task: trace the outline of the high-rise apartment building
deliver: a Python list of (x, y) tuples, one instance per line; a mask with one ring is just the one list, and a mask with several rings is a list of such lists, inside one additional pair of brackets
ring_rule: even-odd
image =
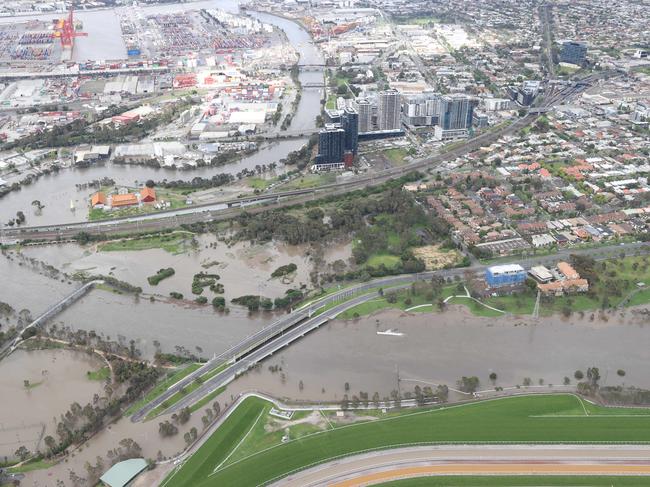
[(380, 92), (378, 96), (378, 130), (397, 130), (401, 128), (401, 117), (400, 113), (401, 109), (400, 102), (400, 93), (394, 89), (390, 89), (385, 91)]
[(352, 108), (346, 106), (341, 116), (341, 126), (345, 132), (345, 140), (344, 149), (351, 152), (356, 155), (358, 148), (359, 118), (358, 113)]
[(319, 139), (318, 154), (316, 162), (318, 164), (334, 164), (342, 162), (345, 148), (345, 131), (340, 124), (326, 124), (324, 128), (319, 131)]
[(358, 132), (362, 133), (366, 133), (372, 131), (372, 105), (370, 101), (366, 98), (359, 98), (356, 102), (357, 109), (358, 115)]
[(441, 95), (439, 102), (439, 121), (438, 125), (444, 130), (450, 130), (467, 129), (471, 127), (473, 110), (477, 104), (476, 100), (468, 96), (460, 94)]

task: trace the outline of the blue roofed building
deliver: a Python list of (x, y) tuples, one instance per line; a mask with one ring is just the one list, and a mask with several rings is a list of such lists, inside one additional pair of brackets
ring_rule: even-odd
[(527, 279), (527, 274), (523, 267), (517, 264), (508, 264), (504, 265), (498, 265), (487, 268), (485, 274), (485, 279), (488, 287), (492, 288), (508, 286), (512, 286), (523, 283)]

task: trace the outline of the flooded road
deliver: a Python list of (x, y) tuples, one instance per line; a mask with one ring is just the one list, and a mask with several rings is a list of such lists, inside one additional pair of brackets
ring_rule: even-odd
[[(45, 449), (41, 439), (48, 435), (56, 436), (56, 428), (59, 416), (67, 411), (73, 402), (77, 402), (82, 406), (91, 401), (94, 394), (102, 394), (103, 382), (89, 380), (86, 375), (87, 371), (97, 370), (106, 364), (97, 356), (66, 350), (53, 350), (31, 351), (18, 350), (0, 362), (0, 389), (2, 393), (2, 415), (0, 419), (0, 456), (12, 458), (14, 453), (21, 445), (33, 452), (39, 447)], [(24, 381), (29, 381), (27, 388)]]
[[(220, 173), (236, 174), (245, 169), (253, 169), (258, 165), (276, 163), (304, 145), (307, 139), (294, 139), (275, 142), (265, 146), (256, 153), (224, 166), (199, 168), (185, 171), (170, 169), (105, 164), (84, 168), (66, 168), (55, 174), (42, 177), (30, 185), (8, 194), (0, 200), (0, 225), (14, 217), (17, 211), (23, 211), (27, 217), (27, 225), (40, 225), (83, 221), (87, 220), (89, 196), (94, 192), (88, 189), (78, 190), (75, 185), (106, 177), (114, 179), (118, 185), (140, 186), (147, 180), (188, 180), (198, 176), (208, 178)], [(84, 29), (90, 36), (76, 39), (75, 56), (77, 60), (102, 60), (125, 57), (125, 49), (120, 36), (119, 23), (116, 12), (120, 8), (87, 12), (81, 11), (75, 14), (84, 24)], [(300, 64), (319, 64), (323, 62), (322, 56), (305, 30), (294, 22), (268, 14), (250, 12), (255, 16), (284, 30), (289, 41), (300, 54)], [(320, 112), (321, 89), (304, 89), (290, 129), (294, 128), (309, 129), (315, 127), (316, 119)], [(145, 13), (169, 12), (207, 8), (217, 8), (234, 12), (238, 12), (238, 2), (233, 0), (211, 0), (181, 4), (169, 4), (140, 8)], [(322, 71), (300, 73), (300, 82), (322, 81), (323, 75)], [(38, 199), (45, 207), (40, 213), (35, 211), (30, 203)], [(276, 172), (282, 173), (292, 168), (279, 165)], [(33, 16), (42, 19), (61, 17), (60, 15)], [(70, 201), (74, 201), (75, 212), (70, 211)]]

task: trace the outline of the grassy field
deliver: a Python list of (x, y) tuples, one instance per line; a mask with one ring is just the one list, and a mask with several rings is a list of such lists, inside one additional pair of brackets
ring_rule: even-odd
[(390, 269), (393, 268), (400, 263), (401, 260), (399, 256), (387, 254), (374, 254), (369, 257), (366, 263), (366, 265), (373, 267), (379, 267), (382, 263), (385, 267)]
[(160, 248), (170, 253), (175, 254), (184, 252), (193, 234), (189, 232), (174, 232), (169, 234), (158, 235), (141, 237), (142, 238), (125, 239), (103, 243), (99, 245), (99, 251), (136, 251)]
[(430, 477), (407, 479), (379, 484), (376, 487), (552, 487), (556, 486), (589, 487), (636, 487), (647, 486), (650, 482), (649, 477), (623, 476), (543, 476), (473, 476), (446, 476), (444, 477)]
[[(550, 395), (522, 396), (445, 407), (403, 411), (374, 420), (349, 424), (333, 423), (333, 429), (322, 430), (281, 443), (277, 439), (266, 441), (255, 433), (268, 407), (267, 402), (254, 398), (246, 399), (221, 427), (163, 486), (257, 485), (276, 479), (305, 466), (368, 450), (417, 444), (447, 443), (615, 443), (650, 442), (650, 414), (647, 410), (631, 409), (606, 409), (586, 403), (576, 396), (567, 394)], [(239, 456), (238, 451), (246, 452), (246, 456)]]
[(88, 371), (86, 375), (89, 380), (100, 381), (104, 381), (110, 377), (110, 370), (108, 366), (107, 366), (95, 371)]
[(336, 175), (333, 171), (328, 173), (316, 174), (310, 173), (288, 182), (279, 186), (279, 189), (284, 190), (303, 189), (321, 186), (328, 184), (332, 184), (336, 182)]
[(192, 363), (186, 367), (172, 374), (166, 379), (158, 384), (142, 399), (130, 406), (125, 413), (125, 416), (129, 416), (145, 405), (153, 400), (165, 391), (172, 385), (201, 367), (204, 364), (196, 363)]
[(403, 148), (394, 148), (383, 151), (383, 155), (391, 162), (396, 166), (400, 166), (406, 164), (405, 158), (408, 154), (407, 150)]

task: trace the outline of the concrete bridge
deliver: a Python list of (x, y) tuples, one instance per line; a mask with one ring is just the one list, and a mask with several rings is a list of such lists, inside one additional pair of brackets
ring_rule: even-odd
[(26, 327), (21, 332), (14, 340), (8, 348), (0, 352), (1, 357), (5, 351), (8, 354), (14, 351), (17, 347), (24, 339), (25, 333), (30, 329), (38, 327), (42, 325), (52, 318), (56, 316), (66, 308), (81, 298), (96, 285), (105, 283), (103, 280), (94, 280), (85, 284), (71, 293), (55, 304), (51, 306), (34, 320)]

